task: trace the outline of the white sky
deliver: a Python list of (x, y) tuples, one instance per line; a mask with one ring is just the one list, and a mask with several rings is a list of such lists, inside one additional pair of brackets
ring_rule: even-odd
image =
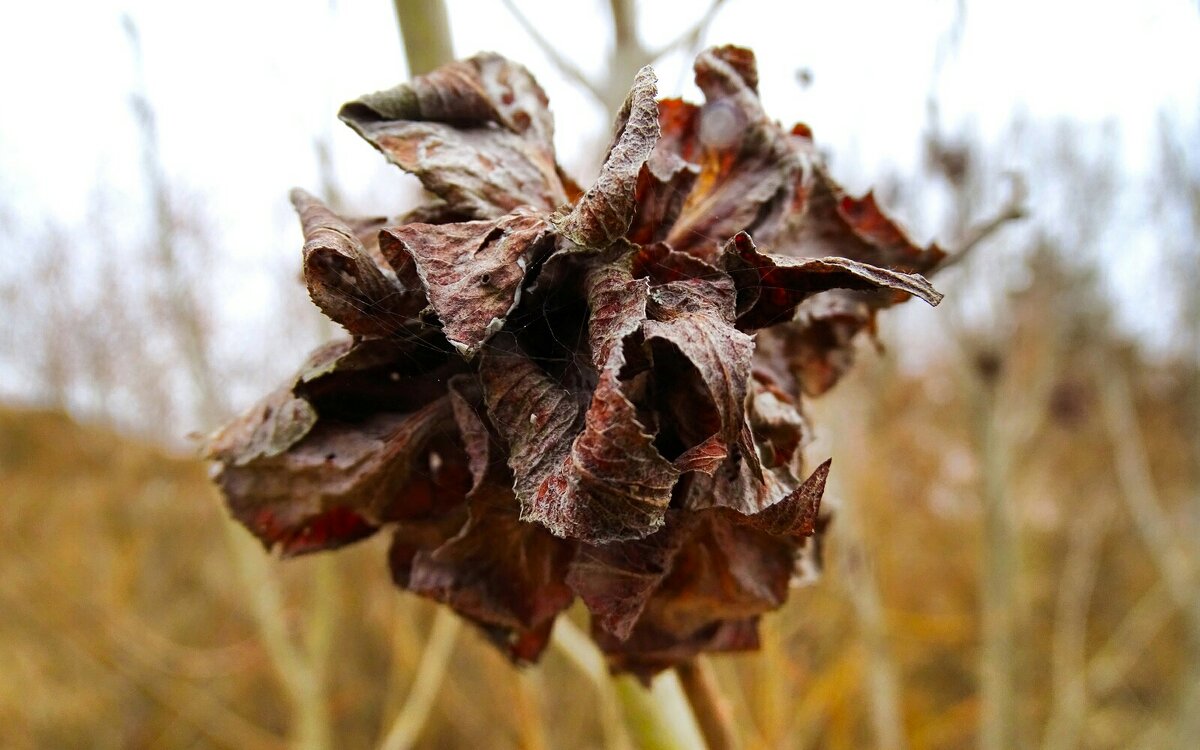
[[(392, 6), (388, 0), (210, 0), (201, 4), (140, 0), (60, 3), (0, 3), (0, 207), (14, 216), (18, 237), (54, 223), (74, 230), (82, 256), (90, 252), (85, 225), (100, 190), (113, 223), (133, 233), (145, 224), (145, 203), (136, 130), (128, 104), (137, 76), (120, 18), (127, 13), (141, 30), (146, 91), (157, 110), (163, 158), (170, 180), (211, 222), (209, 235), (220, 249), (231, 317), (269, 316), (280, 269), (297, 264), (300, 235), (285, 197), (290, 186), (319, 187), (313, 139), (330, 138), (337, 177), (351, 204), (365, 213), (396, 213), (407, 190), (399, 174), (336, 119), (336, 108), (345, 100), (407, 78)], [(1196, 4), (1183, 0), (1116, 2), (1056, 0), (969, 0), (961, 39), (934, 82), (933, 74), (955, 12), (954, 0), (777, 2), (729, 0), (710, 27), (705, 43), (738, 43), (757, 50), (765, 107), (786, 125), (803, 119), (831, 154), (835, 173), (857, 192), (889, 173), (913, 174), (918, 168), (927, 92), (935, 85), (947, 130), (967, 125), (989, 142), (1000, 140), (1017, 112), (1038, 124), (1065, 118), (1086, 124), (1117, 123), (1119, 159), (1133, 180), (1152, 168), (1155, 123), (1163, 112), (1181, 120), (1194, 135), (1200, 106), (1200, 26)], [(547, 89), (556, 116), (559, 152), (568, 168), (579, 167), (607, 136), (610, 117), (553, 69), (498, 2), (448, 1), (458, 55), (489, 48), (527, 64)], [(570, 3), (518, 0), (531, 19), (587, 72), (599, 73), (610, 36), (599, 0)], [(702, 13), (705, 2), (642, 2), (642, 30), (648, 46), (666, 42)], [(1116, 284), (1129, 299), (1149, 276), (1150, 247), (1122, 253)], [(697, 96), (681, 55), (658, 65), (661, 93)], [(0, 254), (0, 281), (21, 272), (22, 246), (9, 238)], [(901, 216), (922, 240), (936, 232), (936, 216)], [(812, 71), (814, 84), (802, 89), (795, 75), (800, 67)], [(996, 168), (1034, 169), (1017, 158)]]

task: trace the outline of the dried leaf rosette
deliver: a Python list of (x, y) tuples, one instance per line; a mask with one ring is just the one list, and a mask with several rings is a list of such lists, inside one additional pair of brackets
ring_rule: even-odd
[(556, 616), (579, 597), (592, 615), (593, 634), (615, 669), (647, 676), (706, 651), (754, 649), (760, 616), (783, 605), (800, 556), (812, 542), (829, 461), (805, 474), (800, 453), (808, 435), (798, 400), (829, 388), (847, 364), (850, 338), (872, 326), (875, 311), (913, 295), (935, 305), (941, 298), (921, 275), (942, 259), (939, 249), (916, 249), (872, 201), (845, 197), (822, 168), (806, 128), (783, 132), (761, 109), (753, 53), (729, 46), (705, 51), (694, 66), (706, 105), (656, 99), (655, 76), (648, 67), (636, 76), (596, 184), (583, 193), (556, 163), (546, 95), (524, 68), (494, 54), (480, 55), (343, 106), (340, 117), (397, 165), (420, 178), (432, 201), (399, 220), (341, 218), (301, 190), (291, 196), (303, 223), (305, 276), (313, 301), (352, 336), (318, 350), (294, 379), (214, 437), (209, 449), (232, 514), (268, 546), (288, 556), (340, 547), (380, 532), (391, 534), (390, 569), (398, 586), (444, 603), (482, 628), (515, 660), (535, 660), (546, 645)]

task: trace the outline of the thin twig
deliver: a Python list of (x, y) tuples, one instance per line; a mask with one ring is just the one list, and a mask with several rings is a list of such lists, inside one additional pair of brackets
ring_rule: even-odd
[(745, 727), (745, 733), (753, 732), (754, 736), (748, 744), (755, 747), (778, 747), (784, 739), (782, 732), (789, 701), (793, 691), (793, 685), (786, 670), (779, 668), (789, 660), (778, 618), (769, 618), (760, 624), (760, 657), (754, 660), (750, 691), (736, 690), (733, 698), (741, 697), (742, 701), (738, 706), (742, 715), (750, 715), (754, 721)]
[(1098, 696), (1104, 695), (1115, 689), (1133, 667), (1139, 663), (1145, 650), (1171, 618), (1175, 610), (1167, 584), (1160, 579), (1158, 583), (1140, 598), (1127, 612), (1101, 648), (1091, 657), (1081, 678), (1086, 680), (1090, 692)]
[[(1191, 605), (1196, 594), (1195, 567), (1188, 550), (1180, 542), (1172, 528), (1172, 521), (1164, 510), (1154, 482), (1143, 436), (1139, 425), (1130, 385), (1123, 368), (1108, 367), (1100, 379), (1102, 408), (1115, 454), (1115, 467), (1119, 486), (1137, 531), (1141, 537), (1177, 605), (1187, 614), (1191, 614)], [(1200, 618), (1192, 617), (1191, 628), (1200, 631)]]
[(1098, 577), (1099, 563), (1109, 515), (1109, 508), (1105, 506), (1071, 527), (1067, 554), (1059, 584), (1051, 663), (1054, 705), (1047, 723), (1043, 743), (1044, 750), (1056, 750), (1076, 747), (1086, 717), (1088, 702), (1088, 687), (1083, 668), (1086, 656), (1086, 641), (1089, 607)]
[(512, 675), (515, 691), (514, 710), (518, 735), (518, 746), (523, 750), (546, 750), (547, 744), (539, 697), (540, 689), (540, 682), (538, 673), (516, 670)]
[(725, 699), (721, 694), (716, 678), (711, 666), (705, 658), (698, 657), (676, 667), (677, 674), (709, 750), (731, 750), (738, 746), (734, 732), (731, 711)]
[(665, 672), (654, 679), (649, 691), (635, 678), (629, 675), (620, 675), (614, 678), (614, 684), (628, 728), (638, 748), (646, 750), (694, 750), (703, 746), (704, 740), (678, 678), (674, 672)]
[[(863, 488), (855, 484), (856, 479), (852, 476), (843, 479), (851, 484), (841, 487), (838, 496), (842, 501), (837, 513), (839, 533), (842, 541), (839, 570), (844, 578), (844, 589), (854, 608), (866, 654), (866, 689), (869, 696), (870, 718), (876, 746), (881, 750), (904, 750), (907, 746), (902, 715), (900, 682), (897, 667), (891, 651), (885, 607), (879, 581), (869, 561), (869, 556), (858, 498), (863, 495)], [(848, 449), (850, 445), (863, 445), (868, 438), (862, 425), (875, 423), (880, 415), (863, 413), (846, 422), (858, 426), (839, 432), (834, 452), (839, 448)]]
[[(142, 138), (142, 163), (144, 175), (154, 201), (156, 260), (164, 272), (168, 287), (166, 298), (169, 325), (189, 370), (198, 401), (200, 424), (221, 419), (228, 411), (225, 397), (208, 353), (209, 345), (202, 306), (188, 282), (179, 260), (177, 212), (172, 202), (161, 157), (156, 112), (145, 90), (139, 32), (131, 17), (125, 16), (124, 21), (139, 80), (132, 105)], [(296, 746), (308, 750), (324, 750), (332, 745), (328, 709), (323, 699), (323, 687), (304, 654), (293, 643), (283, 620), (281, 589), (260, 549), (230, 519), (221, 523), (234, 555), (237, 572), (250, 599), (260, 635), (279, 677), (290, 703), (292, 722), (291, 732)]]
[(700, 19), (691, 27), (666, 44), (648, 53), (648, 57), (652, 60), (656, 60), (680, 47), (693, 47), (699, 42), (700, 38), (726, 0), (714, 0)]
[(669, 674), (658, 677), (652, 691), (647, 691), (630, 676), (611, 678), (603, 657), (591, 639), (566, 617), (559, 619), (554, 628), (552, 644), (595, 684), (602, 696), (601, 705), (606, 748), (628, 748), (631, 737), (638, 748), (649, 750), (684, 750), (695, 747), (701, 736), (677, 681), (672, 681)]
[(599, 101), (603, 102), (604, 98), (598, 86), (592, 81), (577, 67), (560, 53), (534, 26), (512, 0), (501, 0), (504, 5), (538, 47), (562, 73), (583, 87)]
[(1012, 186), (1010, 198), (996, 215), (989, 219), (968, 229), (961, 241), (959, 249), (947, 257), (935, 268), (939, 272), (962, 262), (986, 239), (1010, 221), (1018, 220), (1028, 215), (1024, 205), (1027, 191), (1021, 175), (1010, 175)]
[[(1173, 521), (1164, 509), (1156, 488), (1147, 448), (1139, 423), (1133, 392), (1126, 373), (1121, 366), (1106, 368), (1101, 388), (1103, 410), (1115, 454), (1115, 468), (1121, 492), (1137, 530), (1149, 552), (1172, 598), (1186, 619), (1190, 653), (1200, 653), (1200, 583), (1197, 579), (1197, 559), (1172, 527)], [(1180, 746), (1192, 746), (1194, 734), (1200, 736), (1200, 720), (1196, 717), (1195, 702), (1200, 696), (1200, 688), (1195, 683), (1193, 670), (1189, 669), (1183, 685), (1183, 696), (1177, 728)]]

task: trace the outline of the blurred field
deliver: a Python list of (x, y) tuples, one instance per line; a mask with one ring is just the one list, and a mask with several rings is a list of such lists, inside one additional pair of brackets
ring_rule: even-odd
[[(1001, 339), (962, 338), (919, 375), (898, 371), (895, 357), (864, 349), (859, 372), (812, 409), (819, 436), (809, 458), (835, 457), (830, 496), (838, 505), (822, 582), (795, 592), (785, 609), (766, 619), (762, 653), (715, 659), (746, 748), (968, 747), (977, 744), (981, 710), (982, 586), (997, 584), (982, 567), (1007, 547), (999, 582), (1007, 582), (1014, 638), (1008, 646), (1015, 739), (1021, 746), (1113, 748), (1178, 746), (1185, 686), (1192, 677), (1185, 626), (1145, 532), (1144, 499), (1131, 498), (1130, 462), (1144, 459), (1158, 511), (1185, 560), (1196, 556), (1186, 506), (1194, 494), (1193, 372), (1177, 364), (1147, 365), (1111, 334), (1086, 300), (1085, 284), (1052, 278), (1053, 267), (1038, 274), (1048, 280), (1011, 299), (1015, 323)], [(0, 747), (268, 748), (296, 744), (357, 748), (376, 746), (405, 702), (434, 619), (431, 606), (390, 586), (382, 538), (333, 555), (280, 563), (264, 557), (239, 528), (230, 533), (203, 466), (50, 412), (6, 409), (0, 413), (0, 531)], [(462, 629), (418, 747), (620, 747), (623, 739), (606, 728), (596, 687), (561, 648), (551, 647), (540, 666), (517, 673), (470, 629)], [(1136, 411), (1136, 430), (1119, 420)], [(1001, 524), (987, 509), (1001, 502)]]

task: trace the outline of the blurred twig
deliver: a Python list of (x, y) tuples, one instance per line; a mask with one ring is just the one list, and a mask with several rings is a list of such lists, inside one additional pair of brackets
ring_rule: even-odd
[[(856, 481), (858, 477), (852, 473), (840, 476), (836, 492), (827, 487), (827, 495), (838, 499), (835, 522), (839, 538), (836, 575), (840, 591), (852, 604), (865, 655), (865, 688), (871, 727), (877, 747), (883, 750), (900, 750), (907, 746), (902, 718), (899, 680), (889, 642), (888, 625), (878, 579), (872, 566), (860, 510), (865, 500), (863, 487)], [(852, 455), (852, 446), (862, 446), (869, 438), (866, 427), (875, 417), (868, 413), (869, 404), (860, 403), (847, 407), (861, 410), (846, 416), (831, 451), (835, 455)]]
[(1088, 683), (1083, 677), (1086, 654), (1086, 638), (1089, 607), (1099, 572), (1099, 560), (1109, 517), (1108, 508), (1100, 508), (1070, 527), (1067, 556), (1060, 577), (1051, 664), (1054, 704), (1048, 721), (1043, 743), (1044, 750), (1066, 750), (1077, 747), (1087, 711)]
[(640, 40), (637, 29), (635, 4), (630, 0), (609, 0), (608, 7), (614, 33), (614, 40), (608, 56), (604, 76), (599, 79), (591, 78), (561, 52), (555, 44), (543, 36), (513, 0), (501, 0), (506, 8), (534, 43), (563, 75), (576, 83), (589, 93), (609, 112), (616, 112), (623, 103), (630, 84), (638, 70), (677, 48), (697, 42), (726, 0), (713, 0), (700, 19), (668, 44), (653, 50), (646, 49)]
[(703, 740), (678, 679), (674, 672), (667, 672), (657, 676), (648, 690), (632, 676), (622, 675), (615, 678), (614, 683), (626, 720), (626, 724), (639, 750), (695, 750), (703, 747)]
[[(627, 729), (639, 750), (689, 750), (700, 746), (702, 738), (679, 682), (672, 673), (660, 674), (649, 692), (633, 678), (626, 675), (611, 679), (603, 657), (592, 640), (568, 618), (560, 617), (555, 626), (553, 644), (595, 684), (601, 695), (602, 722), (605, 726), (606, 747), (628, 747)], [(620, 711), (625, 715), (624, 729), (620, 725)]]
[(999, 429), (996, 380), (998, 373), (991, 372), (993, 363), (981, 360), (978, 364), (981, 375), (978, 382), (972, 386), (972, 415), (981, 467), (984, 542), (982, 559), (981, 603), (982, 650), (980, 696), (982, 704), (981, 727), (981, 747), (985, 750), (1008, 750), (1015, 746), (1016, 731), (1014, 622), (1016, 613), (1017, 533), (1009, 504), (1007, 481), (1009, 470), (1007, 447)]
[(194, 284), (187, 277), (181, 265), (178, 250), (178, 232), (179, 218), (175, 209), (161, 156), (156, 114), (142, 81), (143, 63), (138, 28), (132, 18), (127, 15), (122, 18), (138, 77), (138, 83), (131, 98), (131, 107), (140, 132), (143, 174), (153, 204), (155, 261), (162, 272), (166, 288), (159, 301), (163, 305), (168, 327), (174, 337), (191, 378), (197, 397), (199, 424), (209, 428), (228, 414), (224, 393), (209, 360), (209, 340), (204, 324), (205, 315)]
[(523, 750), (546, 750), (547, 745), (539, 697), (540, 689), (539, 675), (535, 672), (518, 670), (512, 675), (515, 682), (515, 708), (519, 747)]
[(453, 648), (462, 624), (458, 616), (446, 606), (439, 606), (407, 700), (394, 721), (390, 730), (380, 746), (381, 750), (405, 750), (414, 746), (426, 724), (431, 708), (445, 678), (453, 653)]
[(823, 722), (827, 720), (829, 707), (850, 701), (851, 695), (860, 683), (864, 669), (865, 656), (860, 644), (853, 642), (840, 651), (832, 662), (818, 672), (811, 674), (811, 678), (798, 698), (791, 721), (782, 735), (797, 747), (819, 746), (816, 740), (822, 735)]
[[(731, 691), (731, 699), (741, 698), (738, 707), (741, 713), (754, 717), (755, 737), (747, 743), (752, 747), (776, 747), (783, 741), (783, 726), (791, 697), (791, 688), (789, 684), (787, 670), (780, 667), (788, 658), (781, 628), (783, 618), (765, 618), (760, 624), (760, 656), (753, 661), (749, 690), (744, 685), (739, 691)], [(751, 727), (747, 727), (742, 736), (747, 736)]]
[(1136, 529), (1168, 587), (1173, 600), (1190, 618), (1190, 629), (1200, 632), (1200, 620), (1191, 609), (1197, 592), (1194, 565), (1189, 552), (1176, 537), (1170, 519), (1164, 510), (1154, 482), (1127, 375), (1121, 366), (1108, 366), (1099, 378), (1102, 408), (1115, 454), (1115, 468), (1122, 497), (1128, 508)]
[(535, 44), (550, 60), (553, 65), (558, 68), (561, 73), (585, 89), (599, 101), (603, 101), (603, 96), (599, 88), (576, 66), (568, 59), (548, 40), (544, 37), (517, 6), (513, 0), (502, 0), (502, 2), (522, 28)]
[[(1178, 537), (1158, 495), (1145, 442), (1139, 424), (1133, 392), (1123, 368), (1110, 366), (1100, 378), (1103, 410), (1115, 454), (1115, 468), (1121, 491), (1137, 531), (1159, 571), (1172, 598), (1186, 619), (1189, 654), (1200, 654), (1200, 583), (1197, 579), (1197, 562), (1193, 554), (1194, 548), (1186, 546)], [(1200, 722), (1194, 702), (1200, 694), (1196, 664), (1192, 663), (1185, 673), (1176, 740), (1188, 747), (1195, 737), (1200, 737)]]
[(586, 676), (597, 692), (600, 706), (600, 722), (606, 750), (628, 750), (631, 746), (625, 728), (622, 723), (617, 695), (602, 655), (588, 636), (583, 632), (566, 616), (562, 616), (555, 625), (552, 644)]
[(704, 14), (690, 28), (683, 32), (670, 42), (650, 52), (649, 56), (651, 60), (657, 59), (678, 48), (693, 48), (699, 44), (703, 36), (704, 32), (711, 23), (726, 0), (713, 0)]
[(1021, 176), (1013, 173), (1010, 177), (1011, 183), (1011, 193), (1009, 199), (999, 211), (992, 217), (968, 228), (960, 240), (959, 248), (952, 254), (945, 258), (937, 268), (939, 272), (963, 262), (984, 241), (1009, 222), (1021, 219), (1027, 216), (1025, 204), (1027, 197), (1027, 189)]
[(1145, 650), (1173, 613), (1174, 609), (1167, 585), (1161, 580), (1132, 606), (1102, 647), (1090, 659), (1081, 678), (1087, 681), (1089, 691), (1097, 695), (1102, 695), (1114, 689), (1139, 662)]
[[(883, 750), (903, 750), (907, 745), (904, 730), (901, 706), (901, 694), (897, 668), (890, 647), (887, 621), (879, 582), (871, 565), (860, 512), (863, 491), (852, 472), (843, 481), (848, 483), (838, 496), (841, 502), (837, 510), (837, 528), (842, 543), (840, 557), (843, 563), (838, 570), (845, 579), (841, 587), (852, 603), (865, 650), (867, 689), (872, 730), (877, 747)], [(852, 455), (851, 444), (863, 445), (869, 439), (865, 432), (874, 415), (859, 413), (854, 419), (846, 419), (846, 425), (837, 435), (846, 436), (835, 444), (834, 455)]]
[(328, 673), (334, 637), (335, 625), (336, 601), (339, 584), (337, 573), (338, 559), (330, 555), (323, 555), (314, 560), (314, 589), (311, 596), (309, 617), (306, 626), (304, 645), (317, 696), (323, 712), (328, 716), (328, 709), (324, 708), (328, 702), (327, 687), (329, 678)]
[(332, 747), (331, 721), (325, 695), (322, 671), (315, 666), (311, 656), (300, 649), (287, 631), (281, 587), (269, 567), (270, 560), (255, 540), (229, 518), (223, 524), (240, 578), (244, 585), (260, 635), (291, 704), (294, 746), (307, 750), (321, 750)]
[[(155, 113), (141, 85), (133, 98), (133, 107), (142, 134), (143, 166), (154, 203), (157, 260), (164, 273), (168, 288), (164, 298), (169, 328), (174, 334), (196, 390), (201, 423), (214, 423), (227, 414), (225, 399), (209, 355), (201, 308), (179, 262), (177, 249), (176, 220), (160, 156)], [(332, 745), (329, 711), (325, 699), (323, 671), (292, 641), (283, 619), (283, 599), (279, 583), (272, 575), (262, 550), (230, 518), (222, 522), (241, 579), (244, 584), (260, 634), (291, 703), (294, 739), (297, 746), (311, 750), (324, 750)], [(142, 65), (139, 37), (136, 25), (128, 15), (123, 20), (139, 73)], [(318, 612), (330, 603), (317, 602)]]

